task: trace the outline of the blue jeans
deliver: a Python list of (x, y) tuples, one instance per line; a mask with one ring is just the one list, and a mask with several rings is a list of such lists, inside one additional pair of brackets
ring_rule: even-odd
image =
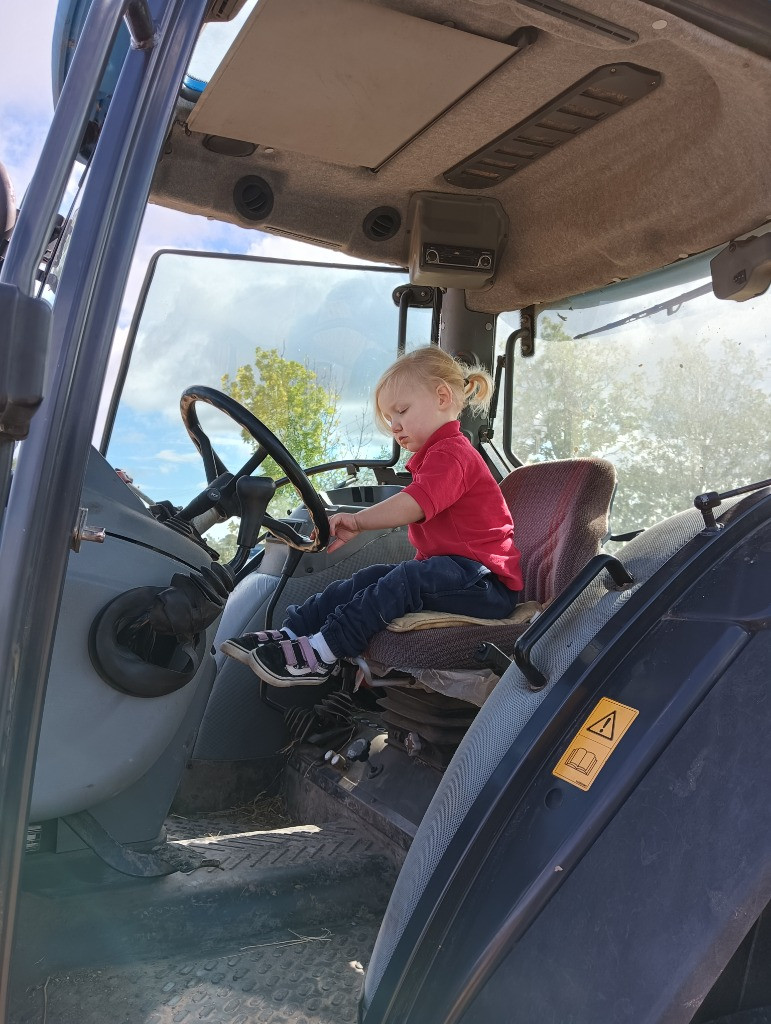
[(309, 635), (320, 631), (333, 653), (340, 657), (353, 657), (362, 653), (371, 637), (385, 628), (388, 623), (405, 614), (425, 610), (447, 612), (491, 619), (504, 618), (510, 615), (517, 603), (519, 592), (511, 591), (489, 570), (473, 560), (458, 556), (434, 556), (424, 560), (411, 560), (400, 563), (369, 566), (355, 573), (351, 578), (334, 582), (302, 604), (288, 607), (284, 625), (299, 635)]

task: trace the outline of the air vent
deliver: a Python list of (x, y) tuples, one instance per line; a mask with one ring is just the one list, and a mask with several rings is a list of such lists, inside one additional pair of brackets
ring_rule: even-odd
[(518, 0), (522, 5), (548, 14), (581, 28), (598, 33), (614, 40), (629, 44), (636, 42), (639, 38), (637, 33), (632, 30), (601, 18), (590, 13), (557, 0)]
[(399, 212), (394, 208), (383, 206), (372, 210), (365, 218), (363, 224), (363, 231), (366, 237), (373, 241), (380, 242), (392, 238), (399, 231), (401, 224), (401, 218)]
[(255, 222), (261, 222), (268, 218), (273, 208), (274, 200), (273, 191), (266, 181), (257, 175), (249, 175), (238, 180), (234, 187), (233, 198), (236, 209), (245, 219)]
[(640, 99), (659, 85), (663, 77), (658, 72), (625, 62), (599, 68), (535, 113), (466, 159), (445, 172), (444, 177), (450, 185), (475, 190), (489, 188), (499, 184), (550, 152)]

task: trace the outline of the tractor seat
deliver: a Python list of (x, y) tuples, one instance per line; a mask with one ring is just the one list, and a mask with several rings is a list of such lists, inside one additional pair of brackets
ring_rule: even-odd
[(597, 552), (608, 533), (609, 513), (617, 479), (613, 465), (601, 459), (588, 458), (535, 464), (516, 468), (504, 480), (500, 486), (513, 517), (516, 541), (520, 549), (524, 588), (516, 611), (509, 619), (459, 623), (457, 616), (430, 612), (431, 628), (404, 630), (405, 620), (421, 619), (421, 613), (403, 618), (399, 632), (390, 627), (373, 636), (363, 658), (381, 695), (378, 703), (388, 730), (388, 742), (440, 770), (445, 770), (469, 727), (498, 682), (501, 668), (482, 667), (473, 655), (481, 643), (492, 643), (509, 656), (537, 610), (555, 598)]
[[(616, 484), (616, 472), (611, 462), (596, 458), (581, 458), (526, 465), (513, 470), (500, 485), (514, 521), (516, 542), (520, 550), (524, 587), (520, 602), (536, 602), (531, 607), (536, 610), (553, 600), (599, 550), (608, 532), (609, 513)], [(508, 654), (512, 653), (517, 640), (527, 627), (532, 615), (458, 626), (449, 613), (431, 613), (437, 624), (446, 618), (447, 626), (396, 631), (386, 628), (373, 637), (364, 656), (367, 662), (409, 673), (426, 669), (443, 670), (480, 669), (473, 653), (482, 642), (491, 642)]]

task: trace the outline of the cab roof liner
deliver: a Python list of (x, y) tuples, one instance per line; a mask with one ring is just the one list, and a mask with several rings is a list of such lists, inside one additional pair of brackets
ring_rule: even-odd
[[(152, 202), (247, 227), (234, 198), (234, 186), (247, 175), (261, 178), (276, 198), (259, 230), (308, 241), (375, 262), (407, 267), (410, 249), (408, 208), (417, 192), (474, 195), (451, 173), (515, 128), (541, 121), (543, 112), (598, 70), (631, 66), (653, 72), (657, 85), (616, 102), (606, 95), (614, 114), (596, 120), (589, 131), (572, 131), (564, 144), (542, 147), (540, 157), (491, 182), (483, 194), (499, 201), (509, 221), (508, 242), (491, 283), (468, 294), (469, 307), (492, 312), (548, 302), (644, 274), (749, 232), (770, 217), (771, 115), (765, 98), (771, 90), (771, 63), (761, 55), (669, 11), (684, 4), (650, 4), (632, 0), (582, 0), (580, 7), (555, 2), (470, 0), (463, 5), (443, 0), (260, 0), (196, 104), (181, 98), (166, 150), (154, 176)], [(371, 212), (383, 206), (397, 212), (402, 228), (378, 238), (364, 228)], [(587, 17), (565, 16), (565, 8)], [(238, 139), (240, 147), (217, 142)]]

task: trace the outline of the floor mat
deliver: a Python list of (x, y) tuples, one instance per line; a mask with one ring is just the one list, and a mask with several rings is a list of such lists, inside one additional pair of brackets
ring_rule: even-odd
[(363, 973), (362, 965), (368, 959), (377, 933), (379, 918), (338, 922), (334, 929), (319, 928), (310, 936), (286, 930), (262, 937), (259, 942), (218, 955), (201, 958), (175, 957), (117, 969), (85, 970), (54, 975), (16, 995), (12, 1002), (9, 1024), (177, 1024), (205, 1021), (209, 1024), (354, 1024)]
[(175, 823), (173, 844), (201, 858), (198, 869), (153, 880), (128, 878), (100, 865), (87, 850), (39, 861), (21, 901), (12, 979), (10, 1024), (185, 1024), (203, 1021), (226, 1024), (353, 1024), (363, 974), (393, 883), (393, 868), (381, 857), (377, 841), (346, 823), (291, 827), (270, 832), (236, 831), (231, 823), (209, 819)]

